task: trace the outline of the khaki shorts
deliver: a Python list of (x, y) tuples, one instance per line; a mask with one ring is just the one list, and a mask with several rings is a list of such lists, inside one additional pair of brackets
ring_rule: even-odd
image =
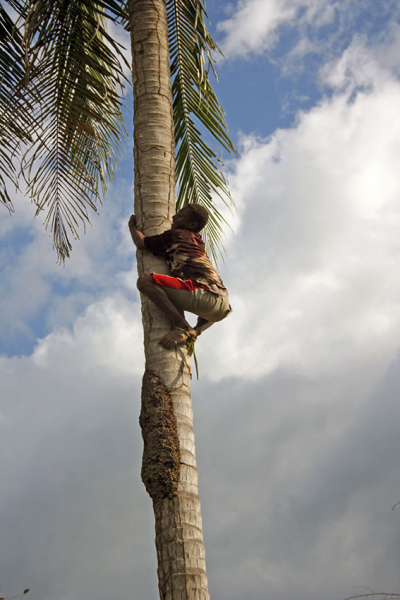
[[(208, 321), (215, 322), (221, 321), (229, 315), (232, 311), (229, 301), (228, 294), (222, 295), (203, 288), (198, 288), (191, 291), (183, 289), (176, 289), (162, 285), (165, 292), (176, 307), (184, 311), (190, 312)], [(159, 285), (154, 278), (153, 283)]]

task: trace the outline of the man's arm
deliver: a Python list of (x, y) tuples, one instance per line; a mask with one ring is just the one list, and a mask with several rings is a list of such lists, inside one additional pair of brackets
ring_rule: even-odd
[(144, 240), (145, 240), (145, 237), (143, 233), (137, 229), (136, 224), (136, 219), (135, 215), (132, 215), (129, 220), (128, 224), (132, 239), (134, 243), (138, 249), (144, 249), (146, 248)]

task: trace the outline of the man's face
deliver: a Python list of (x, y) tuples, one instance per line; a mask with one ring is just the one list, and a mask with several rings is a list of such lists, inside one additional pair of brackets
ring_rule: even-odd
[(187, 229), (191, 229), (191, 225), (193, 225), (193, 220), (190, 208), (188, 207), (184, 207), (176, 213), (172, 219), (172, 224), (171, 228), (174, 229), (180, 228)]

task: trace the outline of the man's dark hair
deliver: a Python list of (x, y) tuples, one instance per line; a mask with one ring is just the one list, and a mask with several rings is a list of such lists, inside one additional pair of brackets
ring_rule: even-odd
[(196, 233), (198, 233), (203, 229), (207, 223), (209, 218), (209, 214), (207, 210), (202, 206), (195, 204), (191, 203), (186, 205), (190, 211), (191, 216), (193, 221), (197, 223), (197, 227), (191, 230)]

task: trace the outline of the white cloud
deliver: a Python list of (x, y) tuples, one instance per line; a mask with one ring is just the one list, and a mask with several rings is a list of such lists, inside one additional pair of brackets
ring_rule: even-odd
[(140, 380), (143, 369), (143, 350), (139, 305), (116, 294), (90, 306), (70, 330), (58, 330), (41, 340), (31, 356), (10, 358), (0, 357), (1, 409), (0, 430), (3, 482), (0, 505), (1, 518), (8, 542), (1, 548), (2, 592), (16, 593), (29, 587), (34, 598), (70, 598), (73, 590), (79, 590), (78, 595), (108, 597), (121, 588), (128, 590), (134, 578), (135, 591), (143, 597), (156, 588), (152, 528), (151, 505), (140, 482), (141, 441), (138, 420), (140, 401)]
[(227, 376), (256, 377), (285, 366), (307, 373), (344, 371), (365, 364), (372, 381), (385, 367), (400, 341), (400, 284), (395, 274), (400, 258), (398, 231), (400, 220), (400, 184), (397, 175), (400, 158), (400, 83), (358, 44), (351, 46), (326, 76), (340, 90), (306, 113), (299, 113), (296, 125), (290, 130), (277, 130), (267, 141), (248, 137), (243, 140), (243, 152), (232, 181), (234, 198), (238, 202), (242, 225), (228, 253), (227, 265), (223, 274), (232, 296), (233, 315), (199, 341), (199, 355), (215, 378)]
[(76, 320), (72, 330), (62, 329), (56, 330), (39, 341), (31, 357), (33, 364), (38, 368), (47, 371), (60, 370), (64, 372), (87, 373), (90, 377), (99, 378), (114, 376), (124, 377), (141, 376), (144, 366), (143, 348), (141, 342), (143, 335), (140, 314), (139, 303), (133, 303), (116, 294), (88, 307), (83, 315)]
[(41, 217), (34, 219), (34, 207), (20, 195), (14, 198), (16, 213), (10, 218), (5, 210), (0, 211), (0, 236), (1, 240), (0, 263), (2, 270), (0, 289), (3, 300), (0, 316), (0, 333), (3, 343), (2, 351), (8, 351), (4, 348), (7, 339), (16, 341), (22, 332), (33, 344), (38, 319), (41, 323), (41, 336), (56, 326), (71, 326), (75, 319), (93, 300), (93, 293), (99, 298), (114, 290), (117, 271), (130, 267), (134, 256), (134, 248), (129, 236), (127, 225), (131, 192), (129, 179), (121, 178), (111, 187), (103, 206), (99, 208), (100, 215), (92, 214), (91, 219), (96, 229), (89, 228), (79, 241), (74, 242), (71, 259), (67, 260), (64, 268), (57, 265), (57, 258), (48, 235), (44, 233)]
[(381, 37), (381, 44), (378, 50), (378, 57), (381, 64), (385, 64), (387, 67), (392, 69), (399, 74), (400, 64), (400, 24), (394, 20), (389, 25), (388, 30), (383, 33)]
[[(392, 38), (391, 52), (385, 56), (386, 61), (398, 67), (399, 61), (395, 40), (399, 40), (397, 20), (400, 14), (400, 9), (396, 0), (383, 0), (377, 4), (374, 0), (366, 0), (362, 4), (356, 0), (239, 0), (228, 18), (218, 24), (218, 29), (223, 35), (220, 45), (225, 55), (229, 59), (240, 57), (248, 58), (265, 53), (281, 63), (281, 73), (292, 73), (294, 65), (297, 71), (302, 64), (298, 62), (307, 55), (312, 54), (320, 61), (326, 60), (341, 53), (348, 44), (349, 37), (358, 33), (367, 35), (375, 43), (380, 39), (388, 47), (388, 38)], [(283, 51), (273, 52), (281, 39), (283, 33), (287, 34), (290, 29), (290, 37), (286, 35)], [(378, 28), (372, 34), (370, 25), (372, 21)]]
[(321, 27), (329, 23), (334, 17), (337, 2), (331, 2), (327, 0), (240, 0), (237, 5), (237, 11), (228, 19), (218, 24), (218, 28), (225, 36), (222, 43), (223, 52), (229, 59), (238, 56), (247, 56), (252, 53), (259, 54), (274, 47), (279, 38), (279, 29), (282, 25), (305, 24), (313, 23), (316, 28)]
[[(346, 597), (357, 584), (394, 590), (398, 575), (394, 520), (398, 515), (389, 509), (399, 497), (396, 478), (399, 438), (396, 432), (399, 414), (398, 391), (398, 366), (396, 362), (370, 400), (357, 387), (358, 372), (342, 381), (334, 377), (306, 378), (283, 371), (251, 383), (240, 378), (210, 384), (206, 377), (193, 385), (196, 431), (210, 588), (222, 599), (267, 596), (314, 600), (329, 595), (333, 598)], [(124, 312), (115, 300), (95, 307), (77, 324), (71, 337), (54, 336), (49, 340), (48, 367), (38, 367), (31, 358), (1, 360), (2, 404), (8, 423), (0, 420), (2, 455), (1, 519), (8, 542), (2, 549), (3, 587), (17, 589), (28, 587), (43, 599), (69, 598), (72, 592), (89, 599), (106, 598), (112, 593), (124, 596), (134, 589), (134, 598), (156, 596), (156, 567), (151, 504), (139, 479), (141, 444), (138, 422), (140, 379), (107, 365), (108, 351), (97, 330), (102, 325), (109, 330), (113, 306)], [(93, 331), (101, 349), (91, 357)]]
[[(320, 72), (322, 83), (337, 91), (344, 90), (349, 94), (353, 91), (362, 90), (375, 89), (383, 85), (387, 85), (388, 81), (391, 77), (391, 71), (387, 63), (383, 60), (379, 60), (382, 49), (378, 46), (371, 50), (368, 49), (366, 43), (366, 37), (355, 35), (352, 42), (339, 58), (325, 64)], [(385, 44), (385, 51), (393, 46)]]
[[(398, 519), (391, 510), (391, 498), (398, 495), (396, 455), (399, 444), (396, 427), (398, 412), (399, 371), (397, 359), (370, 397), (358, 384), (364, 373), (354, 372), (347, 377), (302, 377), (283, 370), (255, 382), (243, 381), (240, 377), (211, 385), (195, 402), (199, 432), (199, 462), (202, 468), (201, 489), (206, 498), (204, 514), (210, 581), (218, 581), (218, 598), (244, 598), (250, 589), (254, 598), (266, 596), (299, 599), (327, 597), (337, 599), (349, 596), (354, 587), (363, 585), (376, 589), (396, 589), (398, 579), (396, 562), (398, 539), (395, 523)], [(205, 431), (213, 443), (202, 443)], [(236, 542), (230, 543), (233, 534)]]
[(225, 34), (226, 38), (223, 44), (223, 50), (226, 55), (230, 57), (240, 54), (246, 54), (251, 51), (261, 51), (272, 46), (275, 41), (274, 34), (277, 26), (286, 21), (293, 19), (296, 13), (296, 8), (291, 0), (287, 0), (281, 3), (277, 0), (252, 0), (240, 2), (236, 13), (230, 18), (222, 22), (218, 25), (218, 29)]

